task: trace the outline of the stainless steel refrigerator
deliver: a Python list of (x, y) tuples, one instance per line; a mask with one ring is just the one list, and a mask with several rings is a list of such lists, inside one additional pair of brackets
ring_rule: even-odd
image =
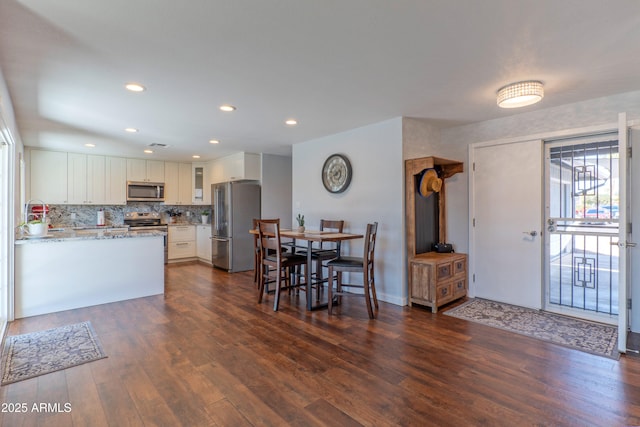
[(253, 269), (254, 256), (253, 237), (249, 232), (252, 227), (252, 220), (261, 216), (261, 189), (259, 183), (255, 181), (238, 181), (216, 184), (212, 184), (212, 206), (213, 216), (211, 226), (212, 234), (211, 238), (212, 244), (212, 266), (232, 272), (246, 271)]

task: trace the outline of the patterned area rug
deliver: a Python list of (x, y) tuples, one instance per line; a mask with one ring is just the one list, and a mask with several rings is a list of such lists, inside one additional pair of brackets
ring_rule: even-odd
[(617, 327), (609, 325), (581, 320), (537, 310), (476, 298), (445, 312), (444, 314), (466, 320), (521, 334), (586, 352), (615, 359), (620, 358), (617, 349)]
[(104, 352), (89, 321), (76, 324), (22, 335), (10, 336), (6, 337), (2, 360), (2, 385), (8, 384), (42, 375), (107, 357)]

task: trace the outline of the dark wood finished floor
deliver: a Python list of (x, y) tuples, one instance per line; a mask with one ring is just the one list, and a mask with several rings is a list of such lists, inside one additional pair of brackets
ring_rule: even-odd
[[(251, 273), (228, 274), (198, 263), (169, 265), (166, 269), (166, 295), (133, 300), (19, 320), (9, 325), (10, 336), (86, 320), (91, 321), (109, 358), (0, 388), (4, 410), (9, 403), (28, 403), (28, 413), (1, 413), (1, 426), (317, 426), (397, 426), (465, 426), (469, 425), (502, 426), (619, 426), (640, 424), (640, 358), (624, 357), (616, 361), (568, 349), (507, 332), (467, 322), (424, 309), (381, 304), (378, 319), (369, 321), (363, 300), (350, 298), (329, 318), (327, 311), (306, 312), (303, 300), (284, 295), (279, 313), (272, 312), (272, 295), (258, 306)], [(34, 403), (71, 404), (71, 412), (38, 413), (30, 411)]]

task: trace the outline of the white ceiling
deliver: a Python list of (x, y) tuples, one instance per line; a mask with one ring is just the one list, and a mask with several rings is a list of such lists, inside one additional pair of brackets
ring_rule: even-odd
[[(152, 142), (170, 145), (155, 151), (151, 158), (191, 161), (194, 153), (207, 160), (238, 151), (290, 154), (292, 144), (401, 116), (425, 118), (444, 126), (464, 124), (640, 89), (640, 1), (634, 0), (89, 0), (0, 0), (0, 66), (7, 82), (23, 144), (70, 151), (143, 157), (143, 149)], [(546, 95), (541, 103), (518, 110), (502, 110), (496, 106), (495, 93), (504, 84), (531, 79), (544, 81)], [(138, 95), (124, 90), (124, 83), (132, 81), (146, 85), (147, 91)], [(237, 112), (223, 113), (217, 108), (226, 102), (237, 106)], [(294, 117), (300, 124), (288, 128), (283, 120)], [(126, 126), (140, 129), (136, 135), (123, 132)], [(212, 137), (222, 142), (215, 146), (207, 143)], [(92, 150), (84, 147), (87, 142), (97, 144)]]

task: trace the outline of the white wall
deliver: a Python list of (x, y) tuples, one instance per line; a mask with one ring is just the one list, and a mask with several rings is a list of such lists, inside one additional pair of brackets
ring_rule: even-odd
[[(402, 118), (396, 118), (387, 121), (294, 145), (293, 150), (293, 217), (300, 213), (305, 215), (306, 227), (310, 229), (318, 228), (320, 219), (345, 219), (345, 231), (359, 233), (366, 232), (366, 224), (377, 221), (379, 225), (375, 259), (376, 287), (379, 299), (404, 306), (407, 300), (405, 272), (404, 205), (402, 142)], [(341, 153), (348, 157), (352, 165), (353, 177), (349, 188), (343, 193), (333, 194), (326, 191), (321, 181), (321, 169), (326, 158), (333, 153)], [(344, 254), (362, 256), (363, 244), (362, 239), (343, 243)]]
[(281, 218), (281, 228), (291, 228), (292, 213), (291, 209), (292, 203), (292, 158), (288, 156), (284, 156), (265, 154), (261, 154), (261, 164), (262, 175), (261, 182), (262, 189), (261, 218)]

